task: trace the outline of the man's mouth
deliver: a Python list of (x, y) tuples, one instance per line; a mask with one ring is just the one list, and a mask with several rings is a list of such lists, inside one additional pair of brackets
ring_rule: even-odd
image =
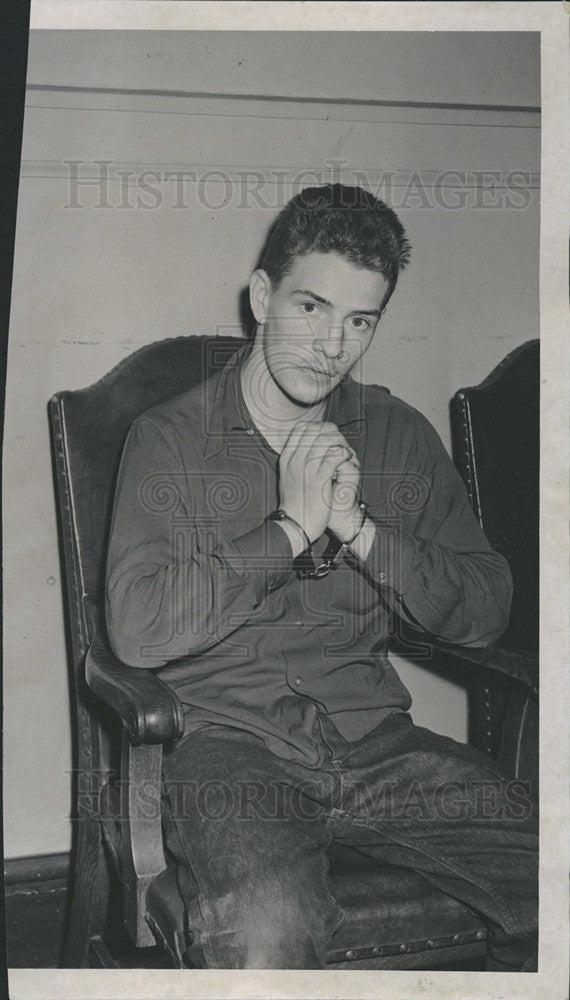
[(331, 378), (335, 377), (339, 373), (316, 368), (310, 366), (306, 366), (308, 370), (316, 374), (323, 376), (327, 376)]

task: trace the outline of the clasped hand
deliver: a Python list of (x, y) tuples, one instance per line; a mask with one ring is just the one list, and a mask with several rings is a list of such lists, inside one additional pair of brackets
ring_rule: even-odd
[(361, 514), (357, 504), (360, 479), (360, 468), (357, 456), (335, 424), (329, 422), (299, 421), (291, 432), (280, 456), (279, 467), (280, 506), (301, 525), (312, 543), (328, 528), (343, 541), (353, 538), (361, 520)]

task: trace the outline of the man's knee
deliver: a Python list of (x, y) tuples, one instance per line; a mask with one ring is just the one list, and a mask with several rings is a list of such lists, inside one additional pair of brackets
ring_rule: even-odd
[(250, 968), (322, 968), (325, 963), (325, 953), (327, 941), (342, 918), (343, 912), (324, 887), (303, 880), (291, 873), (291, 877), (267, 876), (211, 902), (214, 928), (204, 936), (203, 945), (208, 962), (217, 967)]

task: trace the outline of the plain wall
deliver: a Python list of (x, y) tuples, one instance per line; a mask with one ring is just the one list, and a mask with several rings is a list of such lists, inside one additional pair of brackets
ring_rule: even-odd
[[(515, 346), (538, 335), (539, 125), (539, 42), (535, 35), (281, 33), (32, 32), (18, 213), (4, 436), (4, 828), (6, 857), (66, 850), (70, 846), (70, 722), (61, 583), (46, 405), (53, 392), (89, 385), (137, 347), (167, 336), (236, 332), (240, 325), (239, 300), (268, 227), (303, 171), (315, 171), (328, 181), (331, 161), (343, 163), (343, 179), (360, 170), (373, 190), (383, 172), (391, 171), (393, 202), (414, 245), (412, 259), (356, 377), (386, 385), (429, 417), (449, 448), (449, 399), (460, 386), (478, 383)], [(398, 659), (401, 676), (412, 692), (414, 721), (462, 740), (466, 735), (466, 692), (451, 682)], [(453, 210), (437, 204), (438, 174), (446, 169), (464, 172), (467, 206)], [(522, 193), (484, 193), (478, 171), (498, 172), (523, 171)], [(111, 161), (106, 207), (101, 207), (101, 184), (72, 189), (70, 161), (81, 161), (80, 176), (97, 180), (97, 160)], [(174, 187), (160, 171), (193, 170), (198, 179), (214, 169), (207, 183), (187, 182), (183, 207), (177, 207)], [(142, 170), (155, 171), (154, 192), (144, 192), (138, 181)], [(263, 202), (251, 192), (253, 171), (262, 179)], [(128, 184), (116, 176), (117, 169), (131, 172)], [(415, 170), (417, 194), (409, 187)]]

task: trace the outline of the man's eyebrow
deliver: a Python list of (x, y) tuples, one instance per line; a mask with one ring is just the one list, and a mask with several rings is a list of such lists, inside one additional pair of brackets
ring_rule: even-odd
[[(333, 308), (333, 303), (309, 289), (295, 289), (293, 294), (306, 295), (312, 298), (316, 301), (330, 308)], [(374, 316), (378, 318), (381, 316), (382, 310), (357, 309), (351, 311), (350, 315), (367, 315)]]
[(333, 307), (333, 303), (328, 300), (327, 299), (308, 289), (295, 289), (293, 294), (298, 294), (310, 296), (312, 298), (316, 301), (331, 308)]

